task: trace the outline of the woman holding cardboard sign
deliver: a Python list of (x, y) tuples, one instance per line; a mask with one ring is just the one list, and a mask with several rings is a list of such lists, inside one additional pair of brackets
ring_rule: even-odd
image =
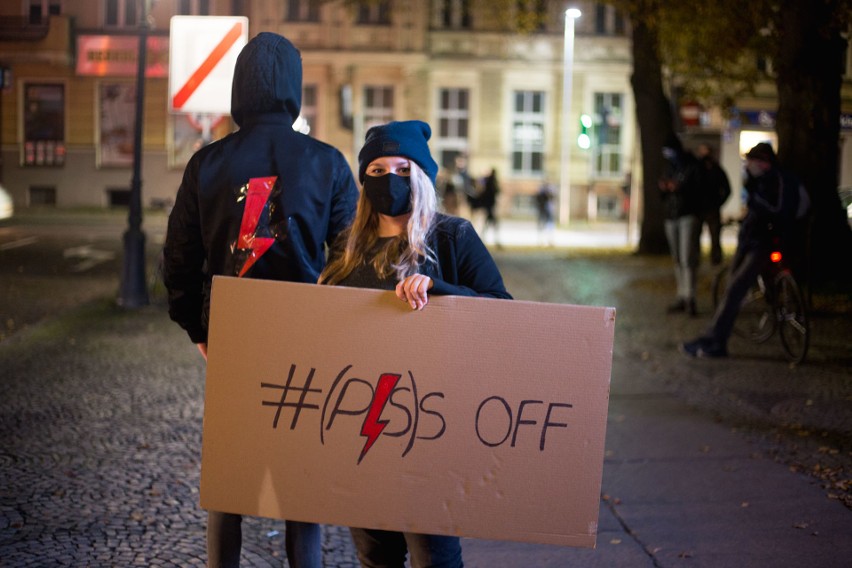
[[(438, 213), (435, 183), (438, 166), (431, 156), (427, 142), (431, 135), (430, 125), (420, 121), (390, 122), (368, 130), (364, 146), (359, 154), (359, 179), (363, 186), (353, 223), (338, 239), (328, 264), (318, 280), (323, 284), (394, 290), (398, 298), (418, 311), (427, 306), (429, 294), (476, 296), (511, 299), (494, 261), (469, 221)], [(362, 566), (372, 568), (403, 568), (407, 552), (411, 555), (411, 568), (441, 567), (454, 568), (463, 566), (459, 539), (455, 537), (352, 528), (352, 534)]]

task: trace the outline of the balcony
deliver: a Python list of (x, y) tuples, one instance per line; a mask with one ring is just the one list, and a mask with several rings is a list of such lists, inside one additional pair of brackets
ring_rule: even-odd
[(50, 28), (48, 17), (40, 18), (36, 19), (23, 16), (0, 16), (0, 41), (6, 42), (23, 41), (36, 41), (44, 39), (48, 34)]

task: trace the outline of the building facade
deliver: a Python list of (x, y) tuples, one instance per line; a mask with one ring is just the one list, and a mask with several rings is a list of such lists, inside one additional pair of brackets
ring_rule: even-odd
[[(268, 30), (286, 35), (302, 51), (304, 67), (303, 115), (299, 127), (341, 149), (353, 165), (367, 128), (387, 120), (422, 119), (433, 125), (432, 149), (448, 176), (463, 155), (474, 179), (495, 168), (501, 180), (500, 208), (504, 214), (532, 214), (532, 194), (546, 178), (558, 184), (561, 173), (560, 150), (564, 127), (572, 146), (569, 167), (575, 216), (617, 214), (624, 177), (634, 156), (635, 124), (629, 87), (630, 55), (624, 20), (609, 7), (592, 2), (578, 2), (584, 14), (577, 22), (570, 117), (562, 118), (564, 19), (562, 2), (517, 3), (519, 12), (499, 12), (491, 3), (466, 0), (393, 0), (360, 7), (337, 1), (288, 0), (156, 0), (150, 4), (144, 107), (143, 202), (146, 206), (170, 203), (187, 159), (205, 138), (222, 136), (233, 127), (228, 117), (173, 114), (167, 111), (169, 20), (174, 15), (243, 15), (249, 18), (249, 36)], [(19, 206), (114, 206), (126, 203), (131, 176), (136, 57), (142, 0), (22, 0), (4, 3), (0, 15), (0, 64), (6, 70), (2, 101), (2, 181)], [(592, 116), (596, 141), (588, 149), (576, 145), (582, 113)], [(532, 18), (530, 33), (510, 33), (507, 18)]]
[[(249, 19), (249, 37), (266, 30), (286, 35), (302, 52), (304, 71), (303, 114), (296, 127), (341, 149), (354, 169), (358, 150), (369, 126), (391, 120), (420, 119), (433, 125), (432, 151), (441, 165), (441, 184), (463, 163), (475, 179), (495, 168), (501, 182), (500, 215), (533, 216), (535, 193), (545, 180), (569, 188), (559, 196), (570, 203), (570, 218), (615, 218), (624, 216), (627, 181), (640, 163), (634, 105), (629, 80), (632, 66), (627, 22), (611, 6), (591, 1), (571, 2), (583, 12), (575, 24), (572, 59), (565, 62), (565, 1), (487, 2), (480, 0), (389, 0), (362, 6), (336, 0), (147, 0), (148, 12), (142, 172), (143, 205), (166, 206), (173, 200), (186, 162), (198, 145), (226, 134), (234, 127), (227, 115), (170, 113), (168, 109), (169, 21), (175, 15), (240, 15)], [(9, 0), (0, 6), (0, 66), (4, 70), (0, 104), (0, 180), (20, 207), (44, 205), (109, 207), (124, 205), (128, 199), (132, 168), (136, 67), (143, 0)], [(743, 132), (750, 132), (751, 124), (723, 119), (721, 113), (702, 112), (688, 130), (692, 139), (715, 141), (732, 179), (739, 174)], [(770, 98), (743, 105), (741, 117), (772, 115), (775, 102)], [(852, 143), (843, 142), (844, 183), (852, 186)], [(528, 33), (511, 32), (509, 21), (528, 23)], [(571, 87), (567, 107), (564, 103), (565, 72), (570, 69)], [(764, 120), (756, 136), (772, 137), (772, 125)], [(852, 93), (844, 93), (845, 112), (852, 112)]]

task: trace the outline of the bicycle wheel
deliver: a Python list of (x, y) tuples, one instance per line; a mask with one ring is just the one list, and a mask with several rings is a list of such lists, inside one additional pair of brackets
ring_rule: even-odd
[[(739, 313), (735, 322), (733, 331), (736, 335), (757, 343), (763, 343), (771, 337), (775, 330), (776, 317), (767, 295), (766, 285), (763, 276), (759, 276), (742, 301)], [(714, 278), (712, 286), (714, 308), (718, 308), (726, 293), (730, 276), (730, 269), (726, 266), (719, 271)]]
[(775, 280), (776, 304), (778, 312), (779, 332), (782, 345), (789, 361), (798, 364), (803, 362), (807, 354), (809, 343), (810, 332), (806, 306), (799, 287), (791, 273), (785, 270), (778, 274)]

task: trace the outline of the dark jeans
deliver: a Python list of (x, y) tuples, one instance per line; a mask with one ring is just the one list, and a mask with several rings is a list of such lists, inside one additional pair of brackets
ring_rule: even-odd
[[(209, 568), (238, 568), (240, 564), (241, 546), (241, 516), (236, 514), (208, 511), (207, 542)], [(319, 524), (290, 521), (285, 521), (285, 545), (289, 567), (294, 568), (322, 568), (321, 528)]]
[(705, 337), (711, 339), (720, 346), (725, 347), (732, 332), (734, 324), (744, 299), (759, 275), (766, 269), (770, 262), (769, 250), (764, 248), (754, 248), (744, 249), (738, 248), (731, 263), (728, 287), (707, 331)]
[(369, 529), (349, 528), (353, 538), (362, 567), (367, 568), (404, 568), (407, 551), (411, 554), (410, 563), (412, 568), (463, 568), (461, 545), (458, 537), (430, 535)]
[(704, 214), (703, 221), (707, 228), (709, 233), (711, 245), (711, 263), (716, 266), (722, 262), (723, 254), (721, 244), (721, 231), (722, 225), (720, 211), (717, 209)]

